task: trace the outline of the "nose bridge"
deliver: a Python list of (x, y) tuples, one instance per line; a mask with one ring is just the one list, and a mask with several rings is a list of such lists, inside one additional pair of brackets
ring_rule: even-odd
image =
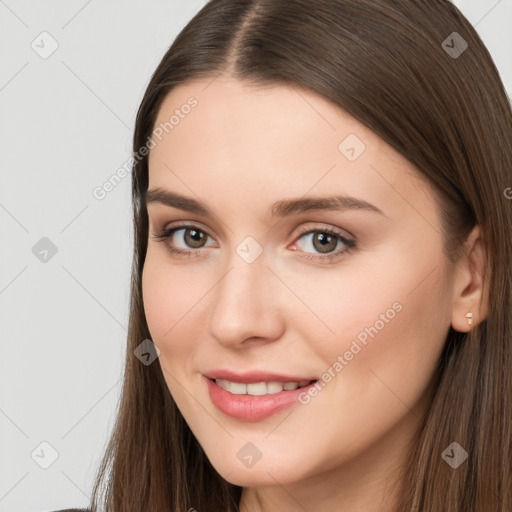
[(238, 344), (249, 338), (257, 337), (264, 338), (277, 336), (279, 328), (279, 309), (276, 303), (276, 295), (272, 296), (270, 280), (274, 277), (266, 266), (267, 262), (262, 251), (255, 257), (255, 247), (251, 245), (251, 240), (242, 243), (226, 258), (222, 277), (215, 288), (212, 298), (212, 305), (210, 319), (210, 333), (222, 344)]

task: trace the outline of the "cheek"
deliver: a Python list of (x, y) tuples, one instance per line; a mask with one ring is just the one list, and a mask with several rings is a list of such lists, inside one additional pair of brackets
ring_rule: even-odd
[(433, 374), (450, 326), (449, 290), (446, 285), (447, 276), (441, 258), (398, 258), (396, 248), (387, 256), (383, 252), (377, 266), (365, 263), (360, 273), (353, 269), (315, 275), (315, 279), (295, 279), (294, 289), (315, 315), (306, 312), (295, 328), (302, 330), (301, 337), (310, 343), (310, 348), (324, 363), (325, 379), (336, 383), (327, 385), (348, 404), (356, 394), (364, 393), (365, 400), (356, 402), (370, 408), (377, 407), (388, 396), (400, 408), (400, 402), (393, 393), (402, 398), (405, 403), (413, 404), (425, 390)]
[(173, 288), (169, 286), (169, 277), (167, 273), (159, 271), (157, 266), (153, 262), (151, 257), (147, 257), (143, 271), (142, 278), (142, 292), (145, 315), (153, 341), (159, 346), (161, 341), (168, 329), (172, 327), (174, 318), (175, 306), (176, 301), (172, 292)]
[(415, 350), (436, 357), (448, 331), (451, 316), (448, 272), (442, 255), (433, 249), (430, 254), (418, 253), (418, 243), (415, 247), (383, 247), (378, 256), (378, 263), (374, 256), (362, 255), (354, 266), (342, 267), (336, 272), (319, 272), (307, 279), (294, 277), (296, 293), (317, 317), (309, 320), (309, 339), (314, 340), (316, 349), (332, 358), (350, 349), (355, 340), (363, 349), (357, 358), (364, 359), (363, 355), (386, 358), (391, 354), (401, 360)]
[(308, 305), (315, 305), (315, 311), (336, 334), (331, 332), (310, 314), (315, 322), (303, 319), (301, 336), (309, 340), (311, 353), (315, 352), (324, 363), (321, 373), (320, 389), (316, 395), (304, 398), (305, 410), (312, 410), (315, 414), (306, 415), (302, 424), (289, 426), (298, 436), (303, 429), (313, 431), (323, 424), (326, 439), (344, 439), (347, 443), (336, 452), (326, 446), (322, 456), (334, 465), (338, 463), (343, 451), (359, 452), (372, 440), (379, 437), (396, 425), (418, 404), (417, 415), (421, 414), (425, 392), (428, 388), (446, 338), (450, 321), (447, 289), (444, 284), (446, 276), (438, 269), (418, 286), (435, 265), (417, 260), (416, 265), (396, 262), (397, 273), (375, 274), (369, 271), (360, 274), (360, 278), (341, 273), (338, 279), (317, 278), (314, 284), (302, 284), (301, 296)]
[[(191, 365), (201, 339), (197, 334), (198, 317), (204, 309), (204, 303), (201, 299), (209, 289), (204, 276), (186, 270), (186, 266), (171, 265), (164, 252), (149, 246), (142, 275), (142, 293), (145, 315), (152, 341), (160, 351), (158, 361), (169, 390), (180, 410), (187, 411), (190, 406), (188, 394), (183, 389), (191, 370)], [(194, 414), (200, 414), (196, 410)]]
[(202, 299), (208, 290), (208, 284), (205, 280), (206, 276), (196, 272), (187, 271), (187, 266), (170, 264), (163, 251), (158, 248), (149, 247), (144, 266), (142, 277), (142, 292), (145, 315), (153, 341), (164, 351), (185, 346), (185, 344), (177, 342), (186, 334), (188, 328), (194, 324), (193, 320), (202, 310)]
[(450, 323), (450, 310), (442, 273), (439, 268), (418, 286), (421, 281), (432, 269), (432, 264), (419, 262), (415, 266), (403, 267), (399, 275), (386, 274), (377, 285), (369, 276), (350, 287), (334, 301), (337, 307), (330, 306), (327, 317), (337, 333), (336, 342), (326, 340), (322, 348), (325, 355), (329, 354), (329, 367), (342, 356), (341, 363), (336, 366), (339, 375), (333, 387), (336, 399), (353, 408), (353, 414), (359, 413), (369, 418), (378, 417), (398, 420), (406, 410), (404, 404), (411, 408), (420, 399), (427, 388), (434, 372), (448, 332)]

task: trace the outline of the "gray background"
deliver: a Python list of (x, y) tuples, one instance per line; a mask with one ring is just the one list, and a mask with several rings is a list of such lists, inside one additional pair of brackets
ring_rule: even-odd
[[(38, 512), (88, 504), (94, 474), (111, 428), (120, 388), (125, 349), (132, 242), (129, 175), (101, 201), (92, 192), (104, 183), (130, 156), (132, 129), (137, 108), (151, 73), (179, 31), (204, 4), (205, 0), (130, 1), (66, 0), (0, 0), (0, 240), (0, 327), (1, 331), (0, 382), (0, 512)], [(512, 0), (460, 0), (455, 2), (481, 35), (497, 65), (512, 98)]]

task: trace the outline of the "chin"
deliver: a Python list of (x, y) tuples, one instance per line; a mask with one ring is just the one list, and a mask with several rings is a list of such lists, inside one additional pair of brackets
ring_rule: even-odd
[(281, 460), (277, 457), (271, 459), (263, 457), (251, 467), (243, 467), (243, 463), (236, 458), (234, 463), (226, 463), (226, 454), (224, 453), (221, 460), (210, 460), (214, 468), (224, 480), (234, 485), (246, 487), (275, 486), (277, 481), (282, 485), (286, 485), (305, 478), (304, 468), (299, 469), (297, 464)]
[(262, 466), (258, 471), (254, 468), (250, 469), (231, 469), (231, 472), (226, 473), (226, 476), (221, 475), (226, 481), (234, 485), (245, 487), (253, 487), (276, 486), (276, 481), (283, 485), (289, 484), (297, 479), (291, 478), (287, 471), (271, 471)]

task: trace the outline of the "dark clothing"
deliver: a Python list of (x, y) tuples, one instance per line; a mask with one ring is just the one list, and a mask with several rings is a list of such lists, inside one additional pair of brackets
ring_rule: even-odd
[(80, 509), (75, 508), (71, 509), (63, 509), (53, 512), (91, 512), (91, 509)]

